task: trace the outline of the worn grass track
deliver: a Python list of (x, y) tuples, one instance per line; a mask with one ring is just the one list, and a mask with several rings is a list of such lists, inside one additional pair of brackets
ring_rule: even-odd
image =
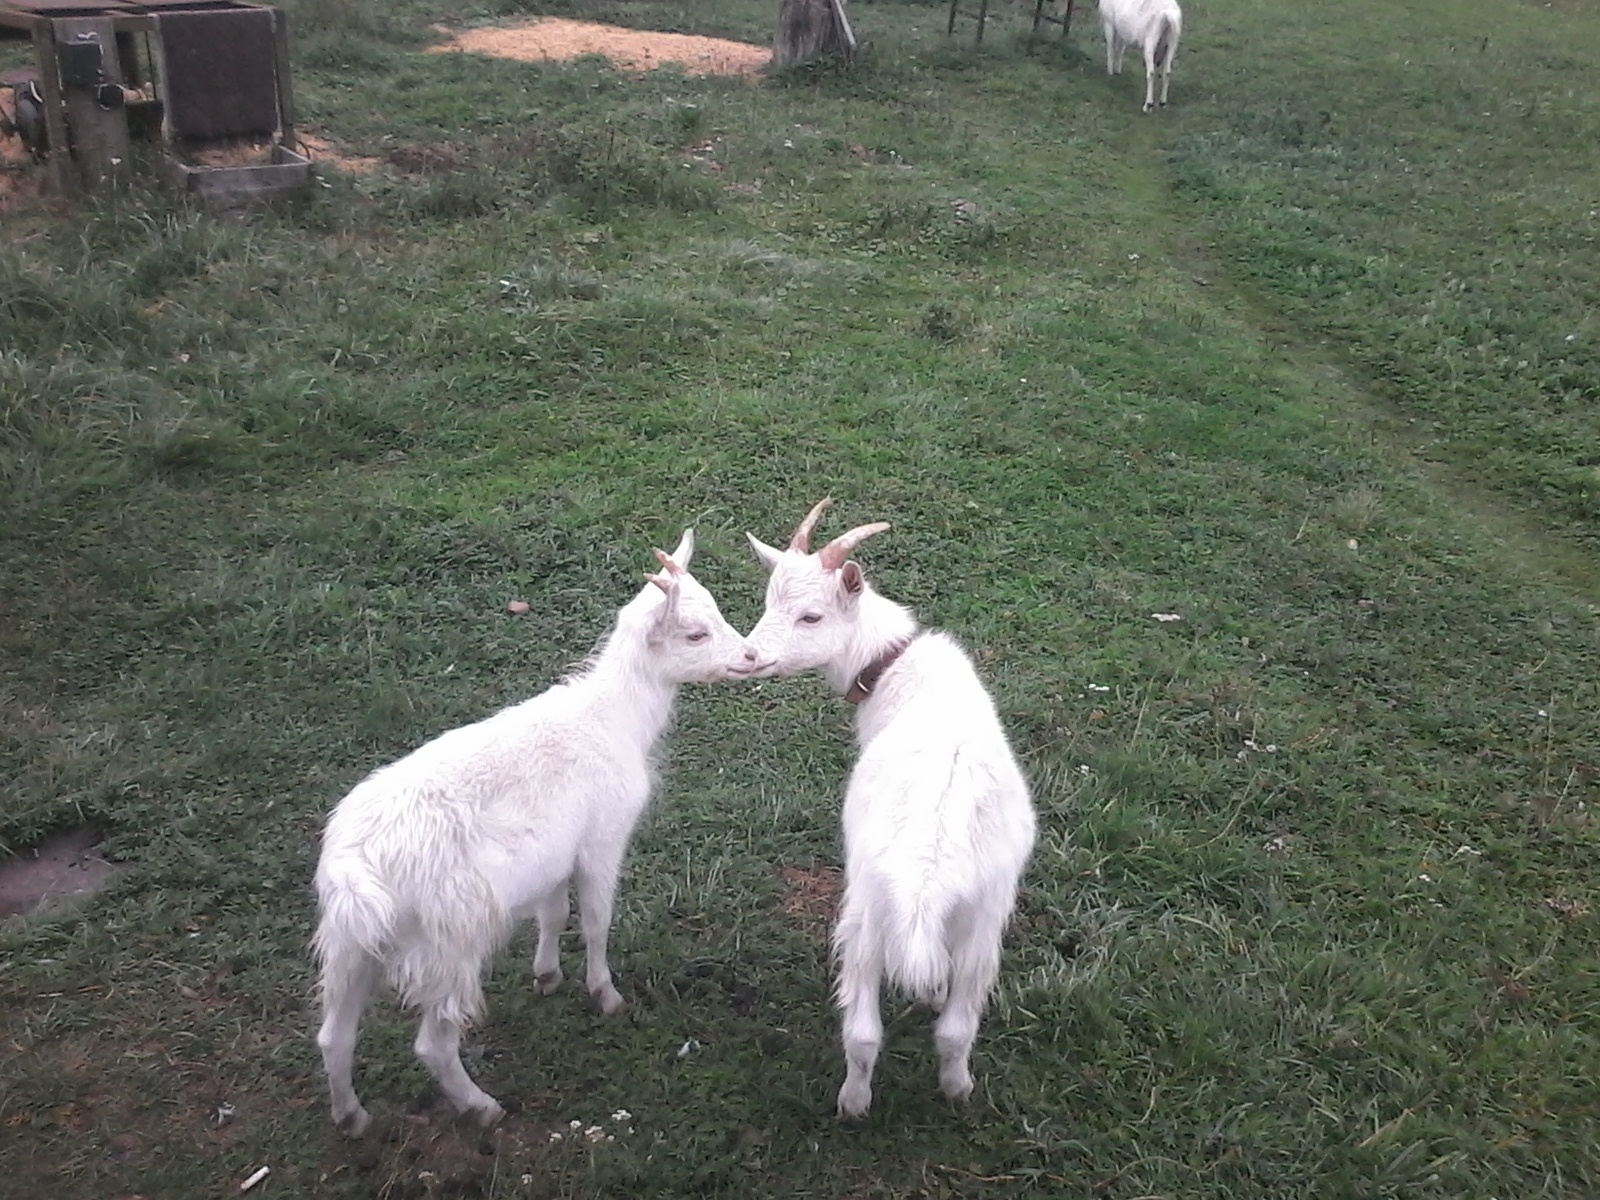
[[(1133, 78), (1105, 80), (1088, 18), (1069, 44), (1030, 44), (1007, 11), (978, 51), (945, 40), (939, 6), (856, 5), (866, 62), (761, 84), (419, 55), (427, 22), (496, 14), (347, 4), (303, 13), (296, 82), (306, 121), (349, 151), (393, 159), (371, 176), (334, 173), (306, 204), (243, 223), (172, 209), (159, 197), (10, 210), (0, 248), (1, 839), (10, 848), (87, 820), (128, 867), (112, 890), (75, 911), (0, 931), (0, 1169), (18, 1197), (212, 1195), (270, 1163), (267, 1190), (306, 1196), (1590, 1196), (1596, 1191), (1595, 620), (1591, 471), (1592, 263), (1581, 253), (1596, 172), (1596, 18), (1584, 9), (1446, 2), (1317, 11), (1235, 0), (1191, 13), (1169, 111), (1141, 118)], [(963, 1112), (937, 1101), (925, 1013), (894, 1011), (871, 1121), (840, 1128), (824, 920), (850, 715), (813, 680), (686, 691), (660, 802), (624, 877), (612, 958), (630, 1010), (603, 1022), (578, 994), (532, 995), (522, 940), (498, 960), (467, 1064), (514, 1112), (487, 1138), (445, 1121), (393, 1008), (374, 1010), (359, 1052), (359, 1087), (385, 1128), (359, 1146), (332, 1135), (312, 1038), (309, 881), (322, 814), (357, 777), (433, 734), (542, 688), (589, 648), (658, 545), (695, 524), (701, 576), (736, 626), (755, 620), (762, 580), (741, 531), (777, 538), (822, 493), (840, 498), (838, 520), (893, 520), (865, 557), (879, 586), (974, 647), (1034, 779), (1043, 832)], [(748, 4), (581, 8), (629, 24), (764, 40), (770, 13)]]

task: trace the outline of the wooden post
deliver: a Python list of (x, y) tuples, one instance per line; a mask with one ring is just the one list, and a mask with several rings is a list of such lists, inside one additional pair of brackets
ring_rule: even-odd
[(1033, 24), (1033, 32), (1037, 33), (1039, 24), (1046, 21), (1060, 24), (1062, 28), (1062, 36), (1064, 40), (1069, 35), (1074, 6), (1074, 0), (1065, 0), (1065, 9), (1063, 15), (1058, 18), (1045, 15), (1044, 11), (1048, 0), (1037, 0), (1035, 10)]
[(52, 24), (48, 19), (38, 18), (33, 25), (33, 41), (40, 70), (40, 90), (43, 97), (47, 141), (46, 162), (50, 190), (59, 194), (76, 190), (76, 176), (72, 173), (67, 129), (58, 77), (56, 52)]
[[(131, 172), (129, 136), (125, 109), (119, 104), (109, 108), (100, 105), (95, 84), (71, 84), (61, 78), (61, 89), (72, 134), (74, 155), (83, 185), (91, 191), (125, 184)], [(121, 87), (123, 81), (114, 28), (109, 18), (63, 18), (53, 21), (57, 56), (55, 63), (59, 78), (61, 48), (77, 43), (97, 42), (100, 47), (100, 82)]]
[(291, 85), (288, 28), (288, 18), (284, 10), (277, 8), (274, 12), (274, 24), (276, 55), (275, 71), (279, 110), (281, 144), (293, 151), (296, 147), (295, 125), (296, 117)]

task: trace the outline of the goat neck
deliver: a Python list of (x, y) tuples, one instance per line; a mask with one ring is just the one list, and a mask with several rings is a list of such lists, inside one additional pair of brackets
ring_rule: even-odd
[(882, 596), (866, 584), (859, 601), (855, 633), (842, 653), (822, 669), (830, 685), (841, 695), (847, 695), (862, 672), (895, 647), (907, 645), (918, 631), (917, 623), (910, 610)]
[(680, 684), (663, 677), (646, 641), (654, 607), (661, 602), (648, 588), (620, 612), (616, 625), (586, 667), (566, 682), (575, 692), (586, 693), (594, 700), (595, 720), (609, 725), (625, 724), (653, 743), (669, 724)]

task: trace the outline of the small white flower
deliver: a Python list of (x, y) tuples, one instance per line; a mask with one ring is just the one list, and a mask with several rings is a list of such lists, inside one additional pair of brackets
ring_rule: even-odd
[(553, 1144), (563, 1140), (563, 1134), (559, 1131), (553, 1130), (550, 1131), (548, 1141)]
[(1482, 857), (1482, 852), (1468, 845), (1462, 844), (1454, 853), (1455, 857), (1465, 856)]
[(783, 144), (785, 148), (793, 148), (794, 142), (789, 139), (785, 139)]
[(1541, 718), (1547, 718), (1549, 714), (1546, 709), (1537, 709), (1537, 715)]
[(575, 1132), (583, 1127), (583, 1123), (579, 1120), (575, 1119), (569, 1122), (569, 1129)]
[(627, 1122), (631, 1120), (632, 1115), (627, 1109), (619, 1109), (612, 1113), (611, 1118), (614, 1122)]
[(1104, 693), (1109, 692), (1111, 689), (1109, 685), (1101, 685), (1089, 684), (1087, 689), (1094, 692)]
[(1151, 618), (1159, 622), (1166, 623), (1177, 622), (1183, 619), (1181, 615), (1176, 613), (1152, 613)]
[(1129, 253), (1127, 256), (1129, 261), (1139, 261), (1140, 257), (1139, 253)]
[(530, 1173), (521, 1175), (521, 1183), (525, 1186), (531, 1186), (534, 1181), (534, 1176)]
[(1433, 881), (1431, 876), (1426, 873), (1420, 873), (1417, 877), (1419, 881), (1431, 883)]
[(681, 1060), (687, 1058), (688, 1056), (701, 1048), (701, 1044), (696, 1039), (688, 1039), (681, 1045), (676, 1053), (676, 1057)]
[(587, 1140), (592, 1143), (596, 1143), (606, 1139), (606, 1135), (604, 1129), (600, 1125), (591, 1126), (584, 1130), (584, 1135)]
[(1086, 764), (1079, 764), (1077, 769), (1081, 776), (1088, 777), (1091, 773), (1091, 768)]
[(1576, 340), (1576, 334), (1567, 334), (1564, 340), (1567, 342), (1572, 342)]

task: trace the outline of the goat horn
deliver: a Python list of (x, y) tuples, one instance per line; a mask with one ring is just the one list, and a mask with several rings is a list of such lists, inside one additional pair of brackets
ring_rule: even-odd
[(822, 513), (832, 502), (831, 497), (825, 497), (814, 506), (797, 528), (788, 547), (789, 550), (810, 553), (810, 539), (816, 524)]
[(669, 575), (676, 576), (684, 574), (684, 569), (662, 550), (654, 548), (653, 552), (663, 567)]
[(835, 538), (818, 552), (819, 564), (826, 570), (836, 570), (840, 568), (859, 544), (868, 538), (891, 528), (888, 522), (874, 522), (853, 529)]

